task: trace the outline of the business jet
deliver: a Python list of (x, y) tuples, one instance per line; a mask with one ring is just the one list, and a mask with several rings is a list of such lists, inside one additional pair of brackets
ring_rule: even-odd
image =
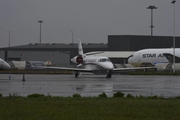
[[(154, 65), (158, 64), (159, 63), (173, 63), (173, 48), (166, 48), (160, 49), (161, 48), (157, 49), (146, 49), (140, 50), (136, 52), (132, 55), (129, 57), (128, 62), (128, 63), (133, 65), (134, 66), (138, 66), (142, 63), (150, 63)], [(175, 61), (176, 63), (180, 63), (180, 48), (175, 48)]]
[(3, 70), (7, 70), (11, 68), (11, 67), (7, 62), (0, 58), (0, 69)]
[[(45, 68), (51, 69), (55, 69), (66, 70), (73, 71), (75, 72), (75, 76), (76, 78), (78, 77), (80, 72), (90, 72), (94, 73), (100, 71), (106, 71), (107, 73), (106, 79), (107, 78), (111, 78), (113, 70), (114, 71), (122, 71), (129, 70), (146, 69), (151, 69), (154, 67), (145, 67), (129, 68), (114, 68), (114, 66), (113, 64), (108, 57), (102, 56), (95, 56), (91, 54), (84, 54), (81, 42), (81, 40), (79, 40), (78, 45), (78, 55), (71, 59), (71, 61), (77, 65), (76, 68), (72, 68), (58, 67), (47, 67)], [(95, 52), (94, 54), (96, 54)]]

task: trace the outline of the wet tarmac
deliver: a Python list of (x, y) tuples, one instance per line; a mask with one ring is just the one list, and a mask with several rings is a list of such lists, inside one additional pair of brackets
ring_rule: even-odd
[(65, 96), (63, 97), (71, 96), (76, 93), (80, 94), (82, 96), (97, 96), (102, 93), (105, 92), (109, 97), (113, 96), (114, 93), (118, 91), (122, 92), (127, 95), (128, 94), (132, 94), (133, 96), (137, 96), (141, 95), (146, 96), (150, 96), (154, 95), (166, 97), (173, 97), (180, 96), (180, 76), (145, 76), (135, 75), (137, 76), (129, 75), (114, 75), (109, 79), (105, 78), (105, 75), (82, 75), (78, 77), (80, 78), (75, 78), (74, 75), (58, 75), (30, 74), (26, 74), (25, 77), (26, 82), (22, 82), (22, 79), (23, 75), (21, 74), (1, 74), (0, 77), (0, 93), (4, 95), (2, 96), (7, 96), (15, 94), (22, 96), (27, 96), (27, 95), (36, 93), (40, 94), (56, 96)]

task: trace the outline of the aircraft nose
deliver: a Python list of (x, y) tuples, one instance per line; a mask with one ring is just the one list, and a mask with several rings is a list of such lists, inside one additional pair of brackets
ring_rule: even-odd
[(6, 69), (11, 69), (11, 66), (7, 63), (4, 65)]
[(132, 58), (131, 56), (128, 60), (128, 63), (131, 63), (132, 62)]
[(114, 66), (110, 61), (106, 66), (106, 69), (111, 70), (115, 67)]

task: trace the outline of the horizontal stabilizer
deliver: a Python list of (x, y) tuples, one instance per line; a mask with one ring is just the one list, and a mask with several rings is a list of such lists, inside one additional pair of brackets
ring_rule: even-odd
[(84, 53), (87, 55), (93, 55), (97, 54), (104, 53), (104, 51), (97, 51), (99, 52), (94, 52)]

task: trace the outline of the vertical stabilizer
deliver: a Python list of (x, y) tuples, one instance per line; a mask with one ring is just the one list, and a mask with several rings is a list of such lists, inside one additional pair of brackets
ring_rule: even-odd
[(83, 50), (80, 38), (79, 40), (78, 45), (78, 54), (82, 56), (84, 56)]

